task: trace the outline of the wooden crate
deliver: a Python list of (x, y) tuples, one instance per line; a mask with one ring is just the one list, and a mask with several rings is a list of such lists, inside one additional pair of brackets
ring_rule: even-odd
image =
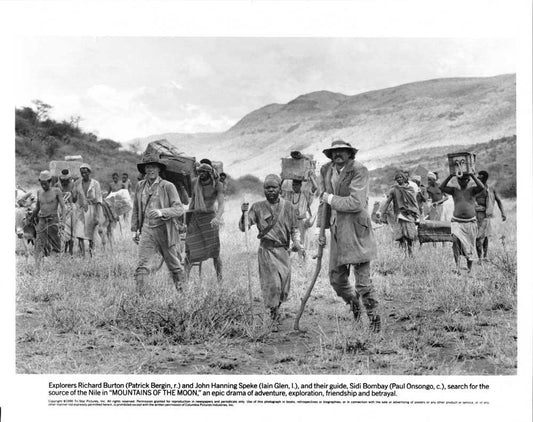
[(450, 173), (460, 177), (464, 174), (475, 174), (475, 154), (467, 152), (459, 152), (455, 153), (448, 154), (448, 161)]
[(309, 180), (309, 172), (312, 171), (312, 164), (310, 160), (306, 159), (281, 158), (282, 162), (281, 168), (282, 166), (281, 177), (282, 179), (301, 180)]
[(452, 242), (453, 238), (451, 232), (451, 222), (443, 221), (421, 220), (418, 226), (418, 237), (420, 243), (435, 242)]
[(81, 177), (79, 169), (81, 164), (84, 162), (78, 161), (52, 161), (49, 163), (49, 167), (51, 174), (55, 177), (59, 177), (63, 169), (68, 169), (70, 173), (73, 178), (77, 178)]

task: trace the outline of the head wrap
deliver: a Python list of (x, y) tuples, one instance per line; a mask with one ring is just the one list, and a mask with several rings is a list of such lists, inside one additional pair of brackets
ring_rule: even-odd
[(422, 181), (422, 179), (420, 175), (415, 175), (411, 177), (413, 178), (412, 179), (413, 181), (421, 183)]
[(435, 173), (431, 172), (428, 172), (427, 175), (428, 179), (431, 179), (436, 180), (436, 176)]
[(278, 175), (274, 174), (270, 174), (266, 176), (264, 182), (264, 186), (266, 186), (268, 184), (275, 183), (277, 186), (281, 186), (281, 179)]
[(89, 172), (92, 172), (92, 170), (89, 164), (88, 163), (84, 163), (82, 164), (81, 164), (79, 168), (80, 168), (80, 170), (83, 168), (85, 168), (89, 170)]
[(399, 171), (395, 173), (394, 180), (395, 180), (399, 178), (401, 178), (403, 180), (407, 179), (406, 178), (405, 173), (403, 171)]
[(213, 174), (213, 167), (206, 163), (201, 163), (197, 168), (197, 172), (203, 171), (208, 173)]

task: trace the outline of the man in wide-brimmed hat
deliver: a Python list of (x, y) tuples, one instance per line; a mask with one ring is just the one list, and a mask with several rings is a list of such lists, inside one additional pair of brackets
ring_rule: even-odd
[(100, 183), (92, 177), (92, 168), (87, 162), (80, 165), (80, 172), (81, 178), (75, 182), (75, 189), (79, 190), (79, 195), (83, 196), (82, 207), (79, 212), (79, 217), (76, 223), (77, 224), (76, 231), (80, 234), (79, 241), (79, 246), (81, 254), (85, 257), (85, 240), (88, 240), (89, 246), (89, 252), (92, 256), (94, 248), (94, 234), (97, 229), (101, 237), (103, 236), (103, 230), (101, 226), (105, 221), (105, 219), (102, 208), (102, 196)]
[(131, 229), (134, 241), (139, 244), (138, 253), (138, 261), (135, 273), (136, 288), (139, 294), (143, 294), (145, 289), (145, 279), (149, 272), (149, 259), (155, 253), (161, 254), (172, 276), (173, 283), (179, 292), (185, 279), (183, 268), (178, 251), (180, 241), (177, 223), (177, 218), (184, 214), (184, 209), (174, 184), (161, 178), (160, 173), (165, 170), (166, 166), (160, 159), (158, 155), (149, 155), (145, 154), (137, 165), (138, 171), (146, 177), (139, 182), (134, 196), (131, 223)]
[(219, 180), (218, 176), (209, 159), (202, 159), (196, 170), (199, 176), (193, 181), (193, 189), (187, 216), (186, 251), (186, 258), (187, 272), (189, 272), (192, 264), (212, 258), (216, 273), (217, 280), (222, 282), (222, 261), (220, 255), (219, 227), (223, 223), (224, 203), (224, 189), (222, 184)]
[[(360, 320), (360, 298), (369, 318), (371, 328), (375, 333), (381, 330), (381, 321), (377, 309), (378, 302), (370, 277), (370, 261), (376, 257), (377, 249), (370, 217), (367, 211), (369, 184), (368, 169), (359, 162), (354, 160), (358, 150), (346, 141), (339, 139), (332, 142), (331, 147), (322, 151), (332, 161), (323, 166), (320, 171), (321, 213), (326, 212), (326, 228), (330, 227), (331, 235), (329, 273), (330, 282), (335, 291), (350, 307), (356, 321)], [(355, 274), (355, 290), (349, 281), (350, 266)], [(325, 245), (327, 239), (323, 238), (318, 239), (320, 243)]]
[(52, 180), (52, 175), (48, 170), (41, 171), (38, 179), (42, 189), (38, 189), (36, 207), (33, 212), (32, 219), (34, 222), (37, 218), (36, 233), (35, 258), (38, 266), (43, 255), (48, 256), (52, 252), (60, 252), (61, 247), (59, 233), (59, 224), (58, 209), (61, 208), (63, 222), (65, 218), (65, 207), (62, 194), (59, 189), (51, 186)]
[(242, 215), (238, 225), (241, 231), (245, 231), (245, 224), (257, 226), (259, 232), (258, 237), (260, 241), (258, 253), (259, 277), (264, 304), (270, 311), (274, 331), (277, 331), (279, 322), (279, 308), (282, 302), (287, 300), (290, 288), (291, 272), (289, 249), (291, 238), (293, 243), (293, 250), (303, 253), (303, 247), (300, 241), (295, 207), (281, 197), (281, 180), (279, 176), (273, 174), (267, 176), (264, 181), (264, 192), (266, 200), (253, 203), (249, 211), (248, 222), (245, 222), (244, 217), (249, 206), (247, 202), (241, 205)]
[(77, 215), (78, 209), (82, 209), (84, 206), (84, 196), (79, 194), (78, 190), (74, 188), (74, 181), (72, 175), (68, 169), (63, 169), (60, 174), (56, 186), (62, 193), (66, 209), (63, 221), (63, 228), (61, 232), (61, 236), (64, 243), (64, 252), (68, 252), (71, 256), (73, 252), (74, 239), (83, 237), (83, 234), (80, 230), (80, 225), (76, 224)]

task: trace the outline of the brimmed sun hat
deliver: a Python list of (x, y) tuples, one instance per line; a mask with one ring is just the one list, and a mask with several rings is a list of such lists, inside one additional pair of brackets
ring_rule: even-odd
[(353, 151), (354, 156), (358, 151), (359, 150), (351, 146), (351, 144), (343, 140), (339, 139), (333, 141), (330, 148), (325, 149), (322, 151), (330, 160), (332, 151), (340, 149), (345, 149)]
[(166, 164), (164, 164), (156, 154), (145, 154), (142, 158), (141, 163), (138, 163), (137, 166), (138, 171), (142, 174), (145, 174), (145, 169), (146, 165), (150, 164), (154, 165), (154, 164), (159, 166), (161, 170), (162, 171), (166, 169)]
[(52, 179), (52, 175), (51, 174), (48, 170), (45, 170), (40, 172), (39, 179), (37, 180), (42, 181), (49, 181)]

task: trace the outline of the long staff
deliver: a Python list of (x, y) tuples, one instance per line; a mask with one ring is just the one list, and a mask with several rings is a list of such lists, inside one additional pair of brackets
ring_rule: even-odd
[[(303, 298), (302, 299), (300, 309), (296, 317), (294, 325), (294, 331), (301, 331), (299, 326), (299, 322), (305, 308), (305, 306), (310, 296), (321, 270), (323, 252), (324, 246), (319, 243), (318, 247), (318, 251), (316, 257), (317, 261), (313, 277)], [(324, 238), (325, 234), (325, 227), (327, 216), (327, 207), (328, 205), (324, 202), (320, 222), (319, 239)]]
[[(252, 292), (251, 271), (250, 260), (248, 228), (249, 220), (248, 216), (249, 212), (247, 209), (244, 213), (244, 229), (245, 239), (246, 257), (247, 269), (248, 285), (248, 289), (250, 305), (250, 312), (253, 317), (253, 297)], [(246, 202), (246, 198), (243, 196), (243, 202)]]

